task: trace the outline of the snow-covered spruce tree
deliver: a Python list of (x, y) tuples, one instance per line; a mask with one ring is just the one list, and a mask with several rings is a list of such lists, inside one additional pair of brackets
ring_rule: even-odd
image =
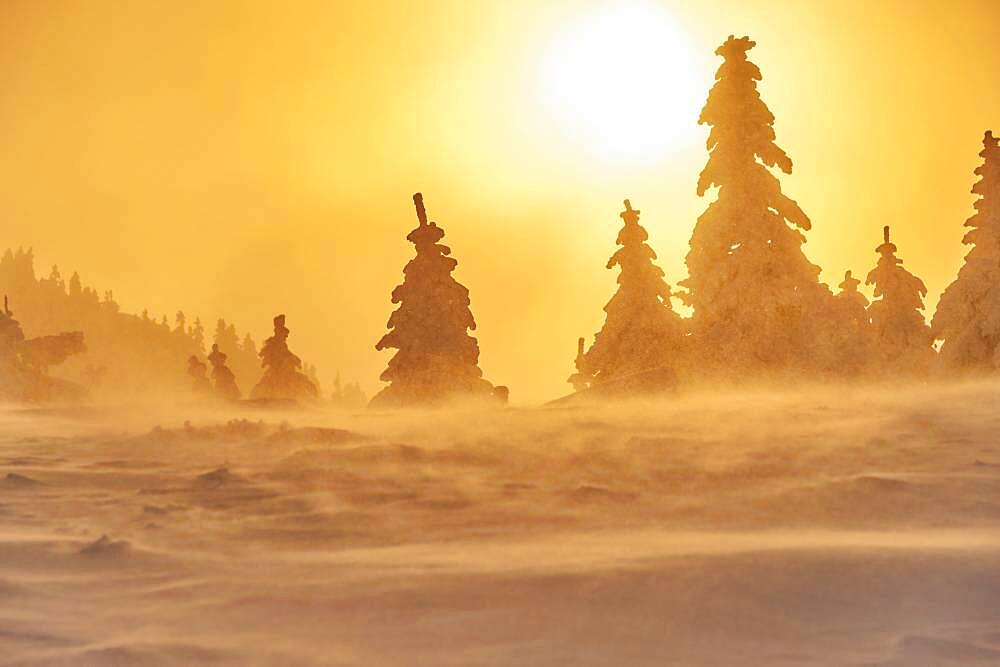
[(288, 349), (287, 341), (290, 331), (285, 325), (285, 315), (276, 315), (273, 320), (274, 334), (264, 342), (259, 354), (264, 371), (264, 375), (251, 392), (251, 399), (309, 400), (317, 398), (318, 390), (302, 371), (302, 360)]
[(653, 263), (657, 256), (648, 243), (648, 233), (639, 223), (640, 211), (633, 209), (627, 198), (624, 202), (625, 209), (620, 215), (624, 224), (617, 237), (619, 248), (606, 264), (608, 269), (619, 268), (618, 290), (604, 308), (606, 318), (602, 330), (596, 334), (594, 344), (586, 353), (577, 357), (577, 372), (568, 380), (578, 388), (584, 379), (590, 386), (621, 379), (643, 372), (671, 367), (674, 354), (682, 341), (683, 325), (680, 317), (671, 309), (671, 289), (664, 279), (664, 272)]
[(865, 370), (869, 364), (871, 352), (871, 339), (870, 324), (867, 309), (869, 302), (866, 296), (858, 290), (861, 281), (853, 277), (852, 271), (847, 270), (843, 281), (837, 286), (841, 289), (834, 297), (835, 310), (833, 319), (840, 324), (830, 330), (831, 342), (829, 359), (832, 363), (831, 374), (849, 377), (857, 376)]
[(983, 141), (984, 147), (980, 155), (984, 161), (974, 172), (980, 179), (971, 190), (980, 198), (973, 204), (977, 212), (964, 223), (971, 230), (963, 237), (963, 243), (974, 246), (966, 256), (957, 278), (943, 293), (931, 323), (934, 338), (943, 339), (940, 355), (942, 366), (951, 371), (985, 372), (1000, 369), (1000, 140), (987, 130)]
[(433, 405), (457, 398), (488, 398), (493, 386), (483, 379), (478, 364), (479, 349), (477, 340), (467, 332), (477, 327), (470, 309), (469, 291), (450, 275), (457, 265), (448, 247), (439, 243), (445, 232), (434, 222), (428, 222), (421, 193), (413, 196), (419, 224), (406, 238), (416, 247), (416, 256), (404, 266), (404, 281), (392, 291), (392, 304), (400, 304), (388, 319), (387, 328), (391, 329), (376, 345), (377, 350), (392, 348), (397, 350), (380, 378), (390, 383), (372, 399), (371, 406), (396, 407)]
[(875, 299), (868, 308), (874, 347), (874, 370), (881, 375), (925, 375), (929, 370), (936, 354), (930, 329), (921, 312), (924, 308), (923, 299), (927, 293), (927, 288), (921, 280), (902, 267), (902, 260), (896, 257), (897, 248), (889, 239), (889, 226), (883, 228), (883, 243), (875, 249), (880, 256), (875, 268), (870, 271), (866, 279), (866, 285), (874, 285)]
[(214, 343), (212, 346), (211, 352), (208, 356), (208, 360), (212, 366), (212, 371), (211, 375), (215, 394), (221, 398), (227, 400), (239, 400), (241, 396), (234, 374), (226, 365), (227, 355), (221, 351), (218, 344)]
[(842, 290), (834, 296), (839, 308), (844, 312), (844, 321), (852, 325), (857, 329), (864, 327), (868, 324), (867, 308), (869, 304), (868, 298), (857, 289), (861, 281), (854, 277), (849, 269), (845, 274), (844, 280), (837, 286)]
[(718, 197), (697, 220), (686, 261), (690, 276), (678, 284), (688, 291), (677, 295), (693, 308), (693, 334), (704, 365), (736, 376), (825, 365), (833, 297), (828, 287), (818, 281), (819, 268), (808, 261), (801, 248), (806, 239), (800, 230), (810, 230), (811, 222), (796, 202), (782, 193), (778, 179), (767, 168), (774, 167), (791, 174), (792, 161), (775, 143), (774, 118), (757, 91), (757, 83), (762, 77), (759, 68), (747, 59), (747, 51), (756, 45), (751, 39), (729, 37), (715, 53), (724, 58), (698, 122), (712, 127), (707, 143), (711, 155), (699, 178), (697, 192), (702, 197), (711, 187), (718, 187)]

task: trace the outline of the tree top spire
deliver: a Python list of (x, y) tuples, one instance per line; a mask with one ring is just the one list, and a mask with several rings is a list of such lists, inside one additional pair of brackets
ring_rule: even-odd
[(861, 281), (853, 277), (851, 269), (845, 272), (844, 280), (837, 286), (846, 291), (855, 291), (860, 283)]
[(418, 192), (413, 195), (413, 200), (420, 226), (427, 226), (428, 222), (425, 208), (424, 206), (422, 193)]
[(734, 35), (730, 35), (726, 41), (715, 51), (715, 54), (727, 59), (731, 57), (746, 59), (746, 52), (756, 46), (756, 42), (752, 41), (747, 35), (736, 39)]
[(620, 217), (627, 223), (631, 223), (633, 224), (637, 223), (639, 219), (640, 211), (633, 209), (630, 200), (626, 198), (624, 201), (625, 210), (620, 213)]
[(884, 242), (876, 248), (876, 252), (885, 255), (892, 255), (897, 251), (897, 247), (892, 243), (890, 241), (889, 226), (887, 225), (883, 227), (883, 236)]
[(984, 144), (987, 148), (992, 147), (997, 147), (1000, 142), (1000, 138), (994, 137), (992, 130), (986, 130), (984, 137)]

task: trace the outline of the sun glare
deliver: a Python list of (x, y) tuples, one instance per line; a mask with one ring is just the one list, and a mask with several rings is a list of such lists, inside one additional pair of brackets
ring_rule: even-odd
[(666, 10), (645, 1), (611, 6), (591, 12), (568, 24), (555, 35), (544, 57), (541, 73), (542, 99), (548, 116), (571, 141), (602, 157), (630, 161), (652, 161), (661, 159), (680, 143), (693, 138), (697, 130), (697, 118), (704, 94), (695, 75), (690, 49), (683, 33)]

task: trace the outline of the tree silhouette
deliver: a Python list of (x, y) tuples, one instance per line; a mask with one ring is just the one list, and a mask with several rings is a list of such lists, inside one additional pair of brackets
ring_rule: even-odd
[(211, 375), (213, 383), (214, 392), (220, 397), (227, 400), (238, 400), (241, 395), (234, 375), (226, 364), (227, 355), (220, 350), (218, 344), (213, 344), (208, 359), (212, 366), (212, 371)]
[(207, 366), (195, 355), (191, 355), (188, 360), (188, 367), (187, 374), (192, 380), (192, 389), (195, 393), (202, 394), (207, 394), (212, 392), (212, 388), (207, 375)]
[(718, 186), (718, 197), (697, 220), (686, 259), (690, 277), (680, 283), (688, 292), (679, 296), (693, 308), (693, 329), (708, 362), (738, 370), (754, 366), (775, 367), (799, 366), (815, 360), (824, 342), (817, 337), (816, 327), (825, 327), (823, 313), (830, 310), (832, 293), (818, 281), (819, 268), (808, 261), (800, 248), (806, 239), (800, 230), (809, 230), (812, 224), (797, 203), (782, 193), (779, 182), (767, 167), (791, 173), (792, 161), (775, 143), (774, 118), (757, 91), (757, 82), (763, 78), (757, 66), (748, 60), (746, 52), (756, 45), (751, 39), (729, 37), (715, 53), (724, 58), (698, 122), (712, 127), (708, 140), (709, 158), (699, 178), (697, 192), (702, 197), (710, 188)]
[(20, 356), (20, 348), (25, 339), (21, 324), (14, 318), (14, 314), (9, 308), (7, 297), (4, 297), (4, 306), (0, 313), (0, 397), (11, 399), (22, 399), (23, 388), (25, 381), (25, 371)]
[(841, 291), (835, 295), (836, 302), (844, 312), (844, 320), (860, 328), (868, 324), (868, 318), (866, 310), (869, 304), (868, 298), (857, 289), (861, 281), (853, 277), (852, 271), (847, 270), (844, 279), (838, 286)]
[(844, 376), (856, 376), (865, 371), (869, 363), (871, 351), (871, 337), (869, 317), (867, 309), (869, 302), (866, 296), (858, 290), (861, 281), (854, 277), (849, 269), (845, 274), (844, 279), (838, 286), (841, 290), (834, 296), (835, 318), (840, 325), (830, 331), (832, 337), (830, 355), (831, 368), (827, 369), (832, 374)]
[(983, 140), (983, 150), (979, 153), (984, 163), (973, 171), (980, 179), (971, 190), (979, 197), (973, 205), (977, 212), (964, 223), (972, 229), (963, 237), (963, 243), (974, 246), (967, 255), (955, 281), (948, 286), (942, 295), (931, 323), (933, 335), (943, 341), (940, 353), (942, 364), (951, 370), (992, 371), (1000, 368), (1000, 140), (987, 130)]
[(223, 354), (227, 355), (227, 367), (233, 372), (237, 386), (253, 386), (259, 378), (260, 372), (260, 359), (248, 333), (242, 345), (234, 325), (220, 318), (217, 322), (213, 340)]
[(575, 366), (577, 371), (566, 380), (573, 385), (575, 391), (583, 391), (589, 388), (593, 377), (586, 374), (581, 369), (586, 368), (585, 338), (582, 337), (577, 340), (577, 353), (575, 359)]
[(672, 309), (670, 301), (671, 291), (664, 279), (664, 272), (653, 263), (657, 255), (647, 243), (648, 233), (639, 223), (640, 211), (633, 209), (627, 198), (624, 202), (625, 209), (620, 215), (624, 224), (617, 237), (619, 248), (608, 261), (607, 268), (619, 267), (618, 290), (604, 308), (606, 318), (602, 330), (596, 334), (593, 346), (577, 358), (577, 373), (568, 380), (577, 388), (582, 384), (598, 384), (638, 373), (668, 366), (682, 339), (683, 327), (681, 319)]
[(870, 271), (866, 279), (866, 285), (874, 285), (875, 299), (868, 308), (877, 357), (878, 369), (884, 373), (912, 375), (921, 375), (928, 371), (935, 355), (932, 336), (921, 312), (924, 308), (923, 299), (927, 293), (927, 289), (922, 281), (902, 267), (902, 260), (895, 256), (897, 248), (889, 239), (889, 226), (883, 228), (883, 243), (875, 249), (880, 256), (875, 268)]
[(413, 195), (419, 225), (406, 237), (416, 247), (416, 255), (404, 268), (404, 282), (392, 291), (392, 304), (400, 304), (388, 319), (387, 328), (391, 329), (376, 345), (377, 350), (392, 348), (397, 350), (380, 378), (390, 384), (373, 398), (372, 405), (393, 407), (437, 404), (456, 397), (489, 397), (493, 385), (483, 380), (478, 364), (479, 348), (476, 339), (468, 334), (477, 327), (471, 311), (468, 290), (451, 276), (458, 262), (450, 256), (450, 248), (439, 243), (445, 232), (434, 222), (428, 222), (421, 193)]
[(260, 399), (310, 400), (318, 397), (317, 387), (302, 372), (302, 360), (288, 349), (287, 341), (290, 331), (285, 325), (285, 317), (282, 313), (273, 319), (274, 333), (264, 343), (259, 353), (265, 374), (251, 392), (251, 398)]
[(204, 350), (205, 342), (205, 329), (199, 317), (196, 317), (194, 325), (191, 328), (189, 334), (190, 336), (197, 346), (199, 350)]
[(48, 373), (49, 367), (61, 363), (70, 357), (86, 350), (83, 333), (79, 331), (62, 333), (27, 339), (20, 324), (10, 309), (8, 299), (5, 295), (0, 316), (0, 398), (33, 402), (56, 400), (79, 400), (85, 398), (86, 390), (78, 384), (50, 377)]

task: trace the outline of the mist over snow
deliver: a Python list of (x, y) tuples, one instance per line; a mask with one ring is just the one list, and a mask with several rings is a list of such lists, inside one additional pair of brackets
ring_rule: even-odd
[(352, 413), (318, 409), (285, 414), (187, 406), (151, 408), (5, 409), (0, 418), (0, 628), (0, 664), (607, 665), (728, 664), (737, 655), (744, 664), (885, 665), (995, 664), (1000, 658), (1000, 384), (982, 383), (911, 389), (828, 387), (776, 392), (694, 394), (667, 401), (597, 407)]

